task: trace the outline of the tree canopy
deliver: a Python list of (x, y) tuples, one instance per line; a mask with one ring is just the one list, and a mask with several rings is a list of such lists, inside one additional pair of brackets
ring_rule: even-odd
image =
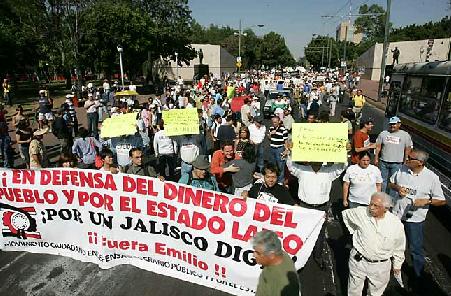
[[(286, 44), (284, 39), (281, 35), (274, 32), (270, 32), (262, 37), (257, 36), (251, 28), (243, 30), (241, 38), (241, 53), (243, 64), (243, 68), (259, 68), (263, 65), (268, 66), (286, 66), (293, 65), (295, 61), (290, 52)], [(192, 43), (206, 43), (220, 45), (226, 49), (230, 53), (234, 56), (238, 56), (239, 48), (238, 35), (238, 31), (228, 26), (223, 26), (211, 25), (207, 27), (203, 27), (197, 23), (194, 23), (193, 28)]]
[(110, 75), (119, 70), (117, 46), (121, 45), (124, 49), (123, 59), (127, 66), (127, 72), (133, 76), (138, 75), (144, 62), (157, 59), (161, 56), (174, 58), (177, 51), (180, 61), (190, 61), (196, 54), (189, 44), (193, 22), (187, 0), (5, 0), (0, 2), (0, 68), (0, 76), (9, 73), (29, 73), (43, 65), (47, 65), (56, 73), (63, 73), (69, 77), (75, 68)]

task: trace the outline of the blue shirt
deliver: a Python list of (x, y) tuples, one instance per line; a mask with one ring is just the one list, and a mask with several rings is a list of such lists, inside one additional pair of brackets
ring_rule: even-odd
[(197, 188), (205, 189), (215, 191), (219, 191), (218, 184), (214, 176), (212, 175), (211, 175), (209, 180), (207, 179), (196, 179), (192, 177), (191, 173), (182, 173), (182, 175), (178, 183), (189, 185), (194, 187)]

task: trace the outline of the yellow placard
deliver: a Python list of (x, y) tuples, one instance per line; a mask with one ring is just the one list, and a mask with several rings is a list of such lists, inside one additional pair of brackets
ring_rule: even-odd
[(163, 116), (165, 135), (168, 136), (186, 135), (191, 134), (199, 134), (199, 120), (198, 113), (196, 108), (189, 108), (185, 109), (175, 109), (163, 111)]
[(136, 133), (137, 129), (137, 113), (126, 113), (128, 114), (123, 114), (112, 117), (105, 120), (103, 122), (101, 130), (101, 137), (104, 138), (118, 137), (124, 135), (131, 135)]
[(346, 146), (348, 139), (348, 127), (347, 123), (293, 123), (292, 128), (292, 139), (293, 143), (292, 154), (292, 161), (299, 161), (324, 162), (335, 162), (342, 163), (347, 162), (347, 153)]

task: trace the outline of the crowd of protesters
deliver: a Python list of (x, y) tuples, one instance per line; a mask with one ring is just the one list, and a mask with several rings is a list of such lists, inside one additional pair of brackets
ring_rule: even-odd
[[(412, 148), (414, 144), (408, 133), (400, 129), (401, 120), (396, 116), (389, 119), (389, 125), (372, 144), (369, 135), (375, 124), (380, 124), (363, 115), (366, 101), (353, 74), (342, 76), (334, 70), (323, 73), (308, 71), (287, 77), (275, 71), (255, 71), (219, 77), (206, 75), (192, 84), (185, 83), (180, 76), (173, 86), (167, 85), (162, 92), (147, 98), (138, 100), (135, 84), (127, 86), (129, 93), (124, 96), (118, 96), (119, 86), (105, 79), (101, 85), (88, 84), (80, 94), (68, 94), (63, 104), (56, 106), (46, 90), (40, 90), (36, 105), (37, 129), (33, 130), (30, 120), (19, 105), (11, 123), (16, 136), (12, 142), (4, 108), (0, 109), (0, 138), (4, 167), (13, 167), (11, 148), (15, 143), (25, 167), (32, 169), (49, 167), (49, 156), (44, 140), (44, 134), (51, 133), (59, 140), (60, 156), (57, 166), (90, 169), (152, 177), (178, 182), (200, 188), (224, 192), (244, 198), (251, 198), (326, 211), (330, 210), (330, 193), (333, 181), (341, 176), (343, 183), (342, 205), (351, 210), (346, 215), (345, 223), (353, 237), (354, 248), (351, 252), (349, 286), (350, 295), (361, 295), (364, 280), (369, 278), (372, 295), (381, 295), (388, 283), (391, 258), (395, 257), (394, 270), (397, 275), (404, 258), (402, 244), (405, 232), (414, 264), (415, 276), (420, 280), (424, 271), (424, 256), (422, 252), (422, 228), (429, 206), (443, 206), (445, 199), (437, 176), (425, 167), (428, 156), (426, 152)], [(293, 122), (321, 123), (334, 122), (346, 122), (349, 137), (348, 150), (350, 164), (330, 164), (319, 162), (296, 162), (291, 159), (291, 131)], [(199, 116), (199, 134), (168, 137), (165, 133), (164, 110), (196, 108)], [(131, 112), (136, 113), (136, 134), (111, 138), (101, 138), (102, 122), (107, 118)], [(324, 269), (325, 223), (314, 250), (314, 260)], [(396, 233), (380, 229), (373, 235), (379, 219), (387, 219), (390, 224), (397, 215), (405, 228), (396, 226)], [(338, 117), (336, 111), (337, 103), (345, 104), (342, 97), (346, 90), (352, 98)], [(79, 126), (80, 116), (86, 116), (87, 126)], [(383, 239), (394, 240), (385, 249)], [(270, 120), (265, 120), (265, 110), (269, 111)], [(391, 198), (374, 193), (391, 193)], [(371, 236), (371, 249), (367, 240)]]

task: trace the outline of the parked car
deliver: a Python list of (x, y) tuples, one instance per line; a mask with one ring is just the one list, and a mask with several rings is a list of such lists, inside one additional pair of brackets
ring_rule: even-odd
[(277, 97), (279, 94), (283, 96), (285, 96), (289, 98), (290, 106), (292, 103), (292, 96), (293, 92), (291, 88), (286, 88), (282, 90), (271, 90), (269, 93), (264, 105), (263, 112), (264, 117), (267, 118), (271, 117), (272, 113), (271, 110), (271, 106), (273, 102)]

